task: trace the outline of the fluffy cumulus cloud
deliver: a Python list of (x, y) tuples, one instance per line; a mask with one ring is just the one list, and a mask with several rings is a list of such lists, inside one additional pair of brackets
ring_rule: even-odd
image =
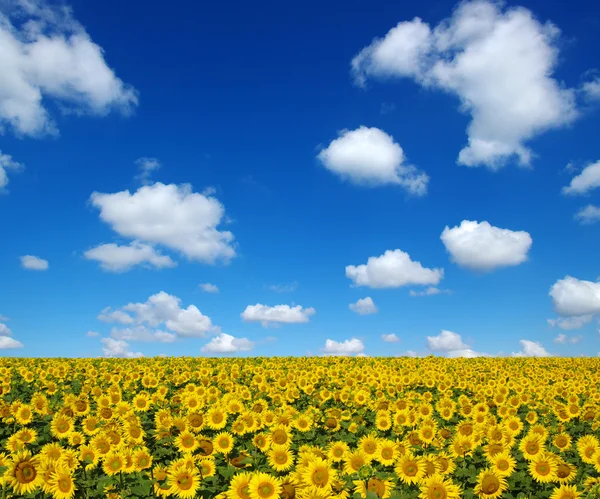
[(48, 269), (49, 265), (48, 261), (33, 255), (25, 255), (20, 258), (22, 268), (29, 270), (44, 271)]
[(427, 89), (439, 89), (459, 97), (462, 111), (470, 115), (471, 121), (467, 129), (468, 143), (459, 153), (458, 163), (471, 167), (483, 165), (496, 169), (515, 156), (523, 166), (530, 162), (533, 153), (526, 145), (527, 141), (547, 130), (567, 125), (577, 118), (575, 91), (565, 87), (552, 76), (558, 60), (559, 29), (549, 22), (540, 23), (530, 11), (521, 7), (504, 8), (501, 3), (484, 0), (461, 2), (451, 17), (432, 27), (418, 18), (400, 22), (382, 38), (377, 38), (354, 57), (350, 64), (357, 84), (364, 85), (369, 78), (411, 78)]
[(318, 158), (328, 170), (356, 184), (375, 186), (387, 184), (398, 184), (411, 194), (419, 196), (426, 194), (429, 177), (415, 167), (406, 163), (403, 150), (399, 144), (389, 135), (377, 128), (361, 127), (353, 131), (346, 130), (341, 133), (340, 137), (334, 140), (318, 154)]
[(600, 77), (597, 76), (585, 82), (582, 86), (582, 90), (588, 99), (594, 101), (600, 101)]
[[(233, 236), (230, 231), (220, 231), (216, 228), (224, 219), (224, 206), (208, 192), (204, 194), (193, 192), (189, 184), (180, 185), (157, 183), (140, 187), (133, 195), (128, 190), (112, 194), (94, 192), (90, 197), (91, 204), (100, 210), (100, 218), (122, 237), (132, 238), (136, 241), (132, 246), (136, 250), (130, 253), (138, 258), (145, 257), (142, 261), (157, 266), (173, 266), (169, 258), (150, 251), (148, 245), (160, 245), (178, 252), (191, 260), (211, 264), (221, 261), (227, 262), (236, 255), (232, 246)], [(121, 246), (118, 251), (125, 254)], [(115, 253), (115, 247), (110, 248)]]
[(349, 305), (349, 309), (358, 314), (363, 315), (374, 314), (378, 312), (378, 310), (374, 302), (371, 297), (364, 297), (366, 298), (356, 300), (358, 301)]
[(277, 305), (272, 307), (261, 304), (247, 306), (245, 310), (241, 313), (241, 317), (244, 321), (251, 322), (261, 322), (264, 328), (273, 325), (300, 323), (304, 323), (309, 322), (311, 316), (317, 313), (313, 307), (305, 308), (299, 305), (294, 306), (284, 305)]
[(463, 342), (461, 336), (457, 333), (445, 330), (442, 330), (440, 334), (436, 336), (427, 336), (427, 347), (433, 352), (449, 357), (463, 357), (470, 358), (474, 357), (487, 356), (487, 354), (474, 351), (471, 347)]
[(135, 358), (144, 357), (143, 353), (139, 352), (133, 352), (129, 350), (129, 345), (126, 341), (122, 340), (118, 340), (111, 338), (103, 338), (101, 339), (103, 354), (105, 357), (114, 358)]
[(356, 266), (350, 265), (345, 267), (346, 276), (357, 286), (367, 286), (373, 288), (395, 288), (410, 285), (437, 285), (443, 277), (444, 273), (443, 269), (437, 268), (431, 269), (423, 267), (420, 262), (413, 261), (408, 254), (399, 249), (389, 250), (379, 257), (369, 257), (367, 263)]
[(360, 356), (364, 356), (364, 344), (360, 339), (352, 338), (340, 342), (335, 340), (327, 339), (325, 343), (325, 346), (322, 350), (324, 355), (329, 356), (352, 356), (350, 355)]
[(568, 186), (563, 187), (562, 194), (571, 195), (580, 195), (587, 194), (594, 189), (600, 187), (600, 161), (597, 161), (588, 165), (577, 175), (573, 178)]
[(381, 337), (384, 342), (392, 343), (401, 341), (400, 340), (400, 339), (396, 334), (392, 333), (390, 334), (382, 334)]
[(555, 343), (562, 344), (566, 343), (575, 344), (579, 343), (583, 338), (583, 336), (581, 335), (569, 336), (567, 334), (561, 333), (552, 341)]
[(600, 207), (590, 204), (589, 204), (576, 213), (574, 218), (582, 224), (586, 225), (595, 223), (600, 221)]
[(157, 158), (145, 157), (141, 157), (136, 160), (135, 163), (138, 168), (139, 172), (136, 178), (144, 184), (148, 183), (153, 172), (157, 170), (161, 167), (161, 163)]
[[(195, 305), (190, 305), (186, 308), (181, 308), (181, 299), (162, 291), (149, 297), (147, 301), (142, 303), (130, 303), (116, 310), (107, 307), (99, 314), (98, 319), (110, 323), (117, 323), (129, 326), (125, 328), (113, 328), (110, 335), (115, 339), (134, 341), (154, 341), (167, 342), (174, 341), (176, 337), (205, 337), (211, 334), (217, 334), (221, 332), (217, 326), (213, 325), (211, 319), (207, 316), (203, 315)], [(159, 330), (159, 326), (165, 327), (166, 331)]]
[(559, 315), (569, 317), (577, 317), (600, 314), (600, 282), (596, 282), (580, 280), (570, 276), (566, 277), (557, 281), (551, 288), (549, 294), (552, 299), (554, 308)]
[(254, 343), (246, 338), (237, 338), (228, 334), (222, 333), (215, 337), (208, 343), (201, 348), (201, 351), (205, 353), (235, 353), (243, 351), (248, 351), (252, 350)]
[(460, 226), (451, 228), (446, 227), (441, 235), (441, 239), (453, 261), (459, 265), (476, 271), (489, 271), (499, 267), (516, 266), (527, 260), (527, 254), (532, 244), (532, 237), (526, 231), (514, 231), (491, 226), (487, 221), (481, 222), (463, 220)]
[[(18, 341), (12, 337), (12, 331), (7, 325), (0, 321), (0, 350), (4, 349), (8, 349), (21, 348), (24, 346), (20, 341)], [(0, 320), (9, 320), (5, 317), (0, 315)]]
[(573, 330), (580, 329), (591, 322), (593, 318), (593, 315), (580, 315), (582, 316), (562, 317), (555, 319), (548, 319), (547, 321), (549, 325), (553, 327), (557, 327), (564, 330)]
[(160, 254), (153, 246), (136, 241), (134, 241), (128, 245), (119, 245), (112, 243), (99, 245), (83, 253), (86, 259), (98, 261), (102, 269), (111, 272), (125, 272), (138, 265), (160, 269), (161, 268), (171, 268), (177, 265), (169, 256)]
[(0, 149), (0, 193), (4, 192), (9, 182), (8, 175), (8, 171), (19, 171), (23, 169), (23, 165), (13, 160), (12, 156), (5, 154), (4, 155)]
[(198, 286), (203, 290), (201, 291), (203, 291), (207, 293), (219, 293), (219, 290), (217, 286), (211, 283), (203, 283)]
[(18, 134), (34, 136), (57, 133), (57, 127), (48, 110), (47, 104), (51, 101), (67, 112), (80, 114), (87, 113), (103, 115), (112, 110), (128, 113), (137, 103), (136, 91), (117, 77), (105, 61), (103, 49), (93, 42), (83, 26), (72, 17), (70, 9), (66, 7), (53, 6), (42, 0), (18, 0), (8, 3), (5, 14), (0, 13), (0, 75), (0, 129), (10, 127)]
[(544, 348), (540, 342), (535, 342), (530, 340), (526, 340), (522, 339), (520, 342), (521, 346), (521, 350), (512, 354), (515, 357), (548, 357), (552, 355)]

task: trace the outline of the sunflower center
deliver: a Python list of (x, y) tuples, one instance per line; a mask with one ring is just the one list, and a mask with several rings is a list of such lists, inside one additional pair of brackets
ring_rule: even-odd
[(229, 444), (229, 440), (227, 438), (223, 438), (219, 441), (219, 445), (223, 448), (227, 448)]
[(286, 443), (288, 438), (286, 433), (281, 430), (277, 430), (273, 433), (272, 438), (275, 443), (279, 445), (282, 445)]
[(368, 482), (368, 491), (375, 492), (379, 497), (383, 497), (384, 494), (385, 496), (385, 483), (380, 480), (375, 478), (371, 478)]
[(24, 483), (24, 484), (32, 482), (36, 478), (37, 474), (35, 468), (31, 463), (27, 462), (23, 462), (18, 465), (15, 471), (15, 475), (19, 483)]
[(539, 448), (538, 444), (533, 442), (527, 444), (527, 452), (531, 454), (534, 454), (538, 452)]
[(223, 415), (220, 413), (215, 413), (217, 414), (213, 414), (212, 419), (213, 422), (218, 424), (222, 422), (223, 420)]
[(557, 474), (558, 478), (565, 478), (569, 476), (570, 472), (570, 468), (564, 464), (560, 464), (557, 470)]
[(188, 435), (183, 438), (182, 442), (185, 448), (186, 447), (192, 447), (194, 444), (194, 438), (191, 436)]
[(489, 494), (493, 494), (499, 490), (500, 486), (500, 482), (497, 477), (490, 475), (486, 475), (482, 482), (481, 489), (484, 493)]
[(272, 484), (265, 482), (266, 483), (261, 483), (258, 489), (259, 496), (262, 498), (268, 498), (274, 495), (275, 490)]
[(180, 489), (184, 490), (188, 490), (192, 487), (193, 483), (193, 481), (189, 475), (187, 474), (183, 474), (178, 476), (177, 480), (177, 484)]
[(287, 456), (284, 454), (278, 454), (275, 459), (277, 463), (282, 464), (284, 464), (287, 460)]
[(428, 491), (428, 498), (431, 499), (446, 499), (447, 495), (445, 487), (444, 487), (440, 485), (435, 485), (431, 487), (430, 487)]
[(60, 478), (58, 482), (58, 487), (62, 493), (67, 493), (71, 491), (71, 481), (67, 478)]
[(318, 486), (323, 486), (327, 483), (328, 479), (328, 474), (327, 470), (323, 469), (318, 469), (313, 472), (312, 477), (313, 483), (317, 485)]
[(248, 484), (244, 484), (237, 489), (238, 496), (239, 496), (245, 499), (249, 499), (250, 497), (249, 489)]
[(417, 473), (417, 466), (414, 465), (416, 464), (410, 463), (406, 465), (404, 469), (405, 474), (409, 476), (415, 476)]
[(550, 468), (547, 463), (538, 463), (536, 466), (536, 471), (541, 475), (548, 475), (550, 471)]
[(393, 456), (393, 452), (391, 449), (387, 448), (386, 448), (384, 449), (383, 449), (381, 454), (384, 459), (391, 459)]
[(499, 460), (497, 463), (497, 468), (502, 471), (506, 471), (509, 467), (509, 463), (505, 460)]

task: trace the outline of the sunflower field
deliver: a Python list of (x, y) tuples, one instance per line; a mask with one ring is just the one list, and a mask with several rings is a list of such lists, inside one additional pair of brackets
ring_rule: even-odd
[(600, 358), (479, 358), (475, 359), (302, 357), (290, 358), (0, 359), (0, 498), (92, 498), (343, 499), (451, 499), (600, 498)]

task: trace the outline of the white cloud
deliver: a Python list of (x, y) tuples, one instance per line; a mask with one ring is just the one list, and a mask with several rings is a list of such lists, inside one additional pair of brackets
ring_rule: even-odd
[[(14, 171), (20, 171), (23, 169), (23, 165), (13, 160), (11, 155), (3, 154), (0, 149), (0, 193), (2, 193), (9, 182), (8, 176), (7, 172), (11, 170)], [(1, 126), (0, 131), (1, 133)]]
[(130, 270), (137, 265), (143, 265), (147, 267), (164, 268), (171, 268), (177, 265), (169, 256), (162, 255), (152, 246), (138, 241), (135, 241), (125, 246), (112, 243), (100, 245), (85, 252), (84, 257), (88, 259), (98, 261), (103, 269), (110, 272), (124, 272)]
[(388, 343), (398, 342), (401, 340), (400, 339), (396, 334), (392, 333), (390, 334), (382, 334), (381, 337), (384, 342), (390, 342)]
[(26, 269), (30, 270), (43, 271), (47, 270), (49, 268), (49, 264), (47, 260), (42, 259), (36, 256), (27, 255), (21, 257), (21, 266)]
[(176, 334), (159, 330), (152, 330), (142, 325), (138, 325), (130, 328), (113, 328), (111, 331), (111, 337), (118, 340), (152, 342), (171, 343), (178, 339)]
[(269, 289), (276, 292), (281, 293), (293, 292), (294, 291), (298, 288), (298, 284), (295, 280), (294, 282), (287, 284), (281, 284), (269, 285), (268, 288)]
[(578, 211), (574, 218), (582, 224), (592, 224), (596, 222), (600, 221), (600, 207), (590, 204)]
[(431, 286), (425, 289), (426, 290), (420, 291), (410, 290), (409, 295), (413, 297), (422, 296), (428, 296), (440, 294), (444, 293), (449, 295), (452, 291), (445, 289), (440, 289), (436, 287)]
[(405, 163), (404, 153), (400, 145), (389, 135), (377, 128), (370, 128), (363, 126), (353, 131), (344, 130), (339, 137), (331, 142), (328, 147), (320, 152), (317, 157), (327, 169), (356, 184), (375, 186), (387, 184), (399, 184), (411, 194), (421, 196), (427, 192), (428, 176), (413, 166)]
[(7, 16), (0, 15), (0, 74), (0, 129), (4, 124), (12, 127), (18, 134), (34, 136), (57, 133), (57, 128), (45, 104), (51, 101), (69, 113), (103, 115), (114, 109), (127, 113), (137, 104), (136, 90), (122, 82), (105, 62), (103, 49), (92, 41), (82, 25), (72, 18), (70, 8), (53, 7), (40, 0), (21, 0), (12, 3)]
[[(195, 305), (189, 305), (185, 310), (180, 307), (181, 299), (162, 291), (149, 297), (145, 303), (130, 303), (114, 311), (109, 307), (105, 308), (98, 317), (101, 321), (110, 322), (118, 322), (123, 324), (156, 328), (162, 324), (169, 330), (168, 334), (174, 333), (179, 337), (204, 337), (209, 334), (220, 333), (220, 329), (212, 323), (210, 318), (202, 314)], [(173, 338), (160, 331), (152, 331), (153, 336), (148, 336), (148, 332), (139, 328), (132, 327), (124, 329), (114, 329), (111, 334), (113, 337), (139, 334), (146, 341), (172, 341)], [(140, 339), (129, 336), (128, 339)]]
[(541, 344), (540, 342), (536, 342), (528, 340), (520, 340), (522, 350), (518, 352), (513, 352), (513, 357), (547, 357), (551, 355)]
[(198, 286), (205, 292), (210, 293), (219, 293), (219, 290), (217, 286), (213, 284), (209, 283), (203, 283)]
[(573, 178), (568, 186), (563, 187), (562, 192), (567, 195), (577, 195), (586, 194), (596, 188), (600, 187), (600, 160), (586, 166), (581, 172), (581, 173)]
[(561, 333), (552, 341), (555, 343), (563, 344), (567, 342), (572, 344), (576, 344), (580, 342), (583, 338), (583, 336), (581, 335), (569, 336), (565, 334)]
[(579, 316), (576, 316), (564, 318), (552, 319), (547, 320), (548, 324), (553, 327), (558, 327), (564, 330), (573, 330), (580, 329), (591, 322), (593, 318), (593, 315), (583, 315)]
[(329, 356), (347, 356), (354, 355), (358, 356), (364, 353), (364, 345), (362, 341), (356, 338), (353, 338), (348, 340), (348, 339), (341, 342), (329, 339), (326, 340), (324, 349), (323, 350), (324, 355)]
[(105, 307), (97, 317), (100, 320), (104, 322), (117, 322), (123, 324), (132, 324), (136, 321), (128, 314), (120, 310), (111, 310), (111, 307)]
[(103, 356), (111, 358), (136, 358), (145, 356), (140, 352), (133, 352), (129, 350), (129, 344), (125, 341), (121, 340), (117, 340), (110, 338), (102, 338), (101, 342), (103, 345)]
[(583, 84), (582, 89), (587, 98), (591, 100), (600, 100), (600, 77), (596, 77), (589, 81), (588, 81)]
[(574, 316), (593, 315), (600, 314), (600, 282), (595, 282), (576, 279), (570, 276), (566, 276), (565, 278), (557, 281), (551, 288), (549, 294), (553, 301), (554, 309), (559, 315), (568, 316)]
[(542, 24), (535, 19), (530, 11), (521, 7), (503, 9), (501, 3), (483, 0), (460, 3), (451, 17), (442, 21), (433, 29), (419, 18), (400, 23), (389, 31), (383, 39), (376, 39), (352, 60), (352, 68), (356, 82), (362, 85), (370, 78), (409, 77), (427, 89), (438, 89), (454, 94), (460, 99), (462, 111), (472, 116), (467, 130), (468, 145), (459, 152), (458, 163), (471, 167), (485, 165), (491, 168), (498, 168), (515, 155), (523, 166), (529, 163), (533, 153), (525, 146), (527, 141), (549, 129), (565, 126), (577, 119), (574, 90), (566, 88), (552, 77), (558, 58), (559, 30), (549, 22)]
[(208, 343), (201, 348), (201, 351), (207, 353), (233, 353), (243, 351), (249, 351), (254, 347), (254, 343), (246, 338), (237, 338), (228, 334), (222, 333), (215, 337)]
[(417, 352), (412, 350), (407, 350), (404, 355), (408, 357), (412, 357), (414, 358), (419, 357), (418, 353)]
[(447, 225), (441, 235), (441, 239), (453, 261), (459, 265), (473, 270), (488, 271), (501, 267), (518, 265), (527, 260), (527, 254), (532, 244), (532, 239), (529, 233), (522, 231), (514, 231), (491, 226), (487, 221), (481, 222), (463, 220), (459, 226), (450, 229)]
[(21, 348), (24, 346), (21, 342), (16, 340), (13, 338), (6, 336), (0, 336), (0, 349)]
[(91, 330), (86, 333), (86, 336), (91, 337), (96, 337), (100, 336), (100, 333), (95, 331), (91, 331)]
[(360, 315), (374, 314), (378, 312), (377, 308), (371, 297), (367, 297), (362, 299), (358, 299), (356, 303), (349, 304), (349, 309)]
[(394, 288), (409, 285), (437, 285), (444, 275), (443, 269), (438, 268), (432, 269), (424, 268), (420, 262), (412, 261), (408, 253), (397, 250), (388, 250), (382, 255), (378, 257), (369, 257), (367, 263), (356, 266), (352, 265), (346, 266), (346, 276), (352, 280), (356, 286), (367, 286), (373, 288)]
[(233, 238), (232, 232), (216, 230), (224, 216), (224, 207), (216, 198), (193, 192), (189, 184), (180, 185), (156, 183), (152, 185), (140, 187), (133, 195), (128, 190), (112, 194), (94, 192), (90, 199), (91, 203), (100, 210), (100, 218), (111, 226), (119, 235), (148, 243), (160, 244), (168, 248), (178, 251), (191, 260), (212, 264), (219, 260), (228, 261), (235, 256), (235, 250), (231, 245)]
[(316, 313), (315, 308), (304, 308), (299, 305), (291, 307), (288, 305), (278, 305), (271, 307), (261, 304), (248, 305), (241, 315), (242, 320), (249, 322), (260, 322), (265, 327), (272, 325), (298, 323), (304, 323), (309, 322), (311, 316)]
[(9, 327), (4, 324), (5, 323), (0, 322), (0, 336), (7, 336), (12, 334), (12, 332)]
[(427, 345), (430, 350), (452, 358), (459, 357), (473, 358), (483, 356), (487, 356), (489, 354), (477, 352), (471, 349), (471, 347), (463, 342), (461, 337), (459, 334), (446, 330), (442, 330), (440, 334), (436, 336), (427, 336)]
[(161, 163), (157, 158), (145, 157), (141, 157), (136, 160), (135, 163), (139, 170), (139, 174), (135, 177), (139, 180), (144, 184), (148, 183), (149, 180), (152, 173), (157, 170), (161, 167)]

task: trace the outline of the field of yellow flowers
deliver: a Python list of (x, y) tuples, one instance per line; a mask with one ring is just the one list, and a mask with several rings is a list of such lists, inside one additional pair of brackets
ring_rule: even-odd
[(0, 359), (0, 498), (142, 498), (293, 499), (353, 498), (456, 499), (534, 498), (567, 499), (600, 497), (600, 358), (481, 358), (477, 359), (411, 358), (343, 358), (339, 357), (229, 359), (189, 358), (115, 359)]

